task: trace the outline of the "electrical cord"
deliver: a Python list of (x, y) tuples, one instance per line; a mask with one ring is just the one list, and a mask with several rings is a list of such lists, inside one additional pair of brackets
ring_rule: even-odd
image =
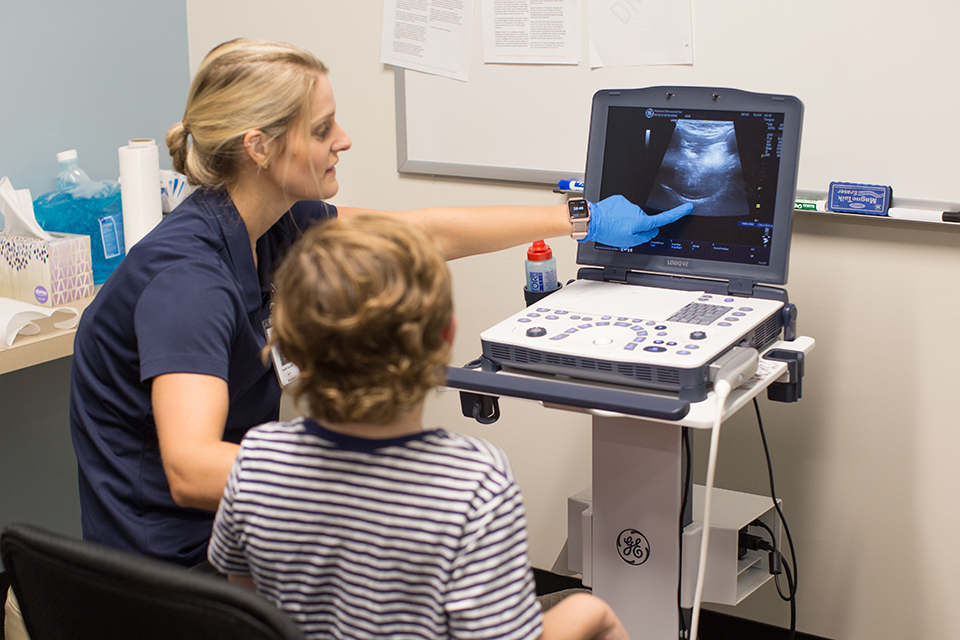
[[(683, 539), (684, 529), (686, 524), (684, 520), (692, 487), (692, 448), (690, 432), (689, 428), (681, 428), (683, 451), (686, 463), (681, 498), (679, 525), (679, 549), (681, 549), (678, 575), (683, 576)], [(679, 627), (680, 631), (679, 638), (684, 639), (690, 637), (684, 609), (682, 605), (682, 579), (678, 583), (677, 596)]]
[[(749, 526), (755, 526), (764, 528), (774, 542), (770, 543), (763, 539), (741, 531), (739, 538), (740, 548), (769, 551), (769, 572), (775, 576), (775, 581), (779, 596), (785, 601), (790, 601), (794, 592), (793, 581), (793, 575), (788, 564), (783, 561), (782, 554), (776, 545), (774, 533), (766, 523), (758, 519), (751, 522)], [(779, 575), (787, 573), (788, 587), (788, 592), (785, 596), (779, 581)]]
[[(791, 620), (789, 636), (792, 640), (795, 636), (796, 630), (796, 613), (795, 582), (789, 565), (783, 561), (782, 555), (776, 546), (774, 533), (767, 524), (759, 520), (755, 520), (748, 526), (758, 526), (766, 530), (773, 542), (772, 544), (761, 538), (740, 531), (739, 544), (741, 548), (757, 550), (768, 550), (769, 570), (774, 577), (778, 593), (781, 599), (791, 604)], [(784, 595), (779, 579), (780, 574), (785, 574), (788, 587), (788, 594)]]
[[(784, 596), (779, 580), (779, 575), (775, 573), (774, 575), (779, 597), (791, 604), (791, 621), (789, 633), (790, 640), (794, 640), (796, 633), (796, 595), (798, 584), (798, 572), (796, 555), (792, 536), (781, 508), (776, 497), (772, 464), (758, 401), (755, 397), (753, 401), (768, 471), (771, 498), (787, 539), (792, 561), (788, 564), (781, 560), (784, 573), (787, 581), (788, 595)], [(782, 558), (782, 554), (776, 547), (776, 539), (771, 529), (766, 524), (759, 520), (755, 520), (752, 524), (764, 528), (769, 534), (773, 543), (775, 552)]]

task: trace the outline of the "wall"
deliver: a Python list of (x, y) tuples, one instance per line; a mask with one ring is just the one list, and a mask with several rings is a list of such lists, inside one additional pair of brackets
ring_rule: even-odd
[[(794, 406), (760, 401), (775, 466), (777, 494), (782, 498), (799, 554), (799, 630), (836, 639), (960, 637), (960, 588), (952, 577), (960, 565), (960, 553), (948, 534), (960, 524), (952, 506), (960, 502), (960, 441), (952, 398), (960, 341), (954, 332), (960, 289), (951, 275), (960, 273), (960, 236), (956, 229), (918, 223), (866, 220), (799, 214), (795, 222), (789, 291), (799, 310), (799, 329), (819, 341), (809, 360), (803, 400)], [(191, 70), (214, 44), (236, 36), (254, 36), (287, 40), (313, 50), (329, 65), (340, 119), (353, 140), (353, 148), (341, 156), (337, 204), (400, 209), (443, 204), (554, 204), (561, 200), (547, 189), (511, 184), (397, 175), (392, 70), (379, 63), (380, 1), (284, 0), (265, 12), (260, 1), (188, 0)], [(431, 401), (429, 421), (490, 438), (509, 453), (526, 497), (535, 566), (551, 568), (565, 541), (565, 498), (590, 484), (590, 428), (588, 418), (520, 401), (502, 400), (503, 419), (486, 428), (460, 417), (456, 393), (442, 393)], [(460, 327), (453, 360), (459, 365), (479, 355), (479, 333), (521, 306), (522, 248), (452, 262)], [(724, 426), (717, 486), (764, 494), (768, 485), (753, 412), (748, 409)], [(769, 584), (730, 613), (785, 627), (789, 625), (789, 608)], [(918, 158), (934, 140), (914, 134), (890, 138), (888, 155), (912, 153)], [(811, 66), (801, 85), (824, 81), (814, 69), (828, 65), (833, 45), (825, 41), (811, 46)], [(575, 276), (575, 252), (571, 240), (553, 240), (562, 279)], [(937, 19), (936, 2), (925, 1), (905, 7), (887, 2), (911, 22)], [(836, 114), (808, 106), (807, 121), (833, 123)], [(919, 185), (929, 168), (918, 160), (905, 178)], [(928, 63), (943, 69), (956, 68), (958, 53)], [(882, 91), (903, 96), (904, 87), (890, 83)], [(696, 441), (701, 459), (709, 446), (701, 436)], [(886, 163), (883, 155), (872, 158), (882, 175)], [(720, 24), (722, 32), (733, 35), (737, 26)], [(695, 12), (695, 38), (704, 26)], [(816, 165), (800, 171), (816, 175)]]
[(62, 358), (57, 360), (0, 376), (0, 527), (16, 522), (35, 524), (71, 536), (80, 537), (80, 512), (77, 483), (77, 466), (70, 439), (68, 393), (71, 358)]
[[(113, 0), (78, 3), (49, 0), (5, 0), (0, 7), (0, 21), (5, 27), (0, 35), (0, 90), (3, 96), (0, 111), (3, 135), (0, 147), (0, 175), (8, 176), (16, 189), (30, 188), (34, 198), (54, 188), (58, 168), (56, 152), (77, 148), (81, 165), (93, 180), (117, 179), (119, 172), (117, 149), (133, 137), (150, 137), (162, 142), (167, 128), (181, 116), (188, 87), (184, 0), (160, 0), (144, 4)], [(169, 157), (162, 157), (161, 168), (170, 168)]]
[[(185, 3), (181, 0), (157, 0), (148, 4), (116, 0), (76, 3), (41, 0), (4, 0), (0, 5), (0, 57), (0, 176), (8, 176), (16, 189), (29, 188), (34, 198), (55, 188), (56, 152), (76, 147), (82, 165), (93, 180), (117, 178), (119, 171), (117, 149), (133, 137), (151, 137), (162, 140), (167, 128), (181, 117), (189, 82)], [(0, 527), (13, 522), (28, 522), (70, 535), (80, 536), (76, 464), (69, 433), (69, 384), (70, 358), (65, 358), (0, 376)], [(160, 165), (169, 168), (169, 158), (164, 158)]]

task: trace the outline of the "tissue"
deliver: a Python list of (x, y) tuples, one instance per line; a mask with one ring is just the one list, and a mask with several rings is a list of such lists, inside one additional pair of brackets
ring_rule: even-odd
[(30, 189), (15, 190), (7, 177), (3, 177), (0, 181), (0, 213), (4, 218), (3, 235), (33, 237), (49, 241), (53, 238), (39, 226), (34, 215)]
[(0, 349), (11, 347), (17, 336), (22, 335), (28, 336), (40, 333), (41, 327), (33, 321), (58, 315), (62, 318), (53, 322), (54, 327), (58, 329), (71, 329), (79, 323), (79, 314), (77, 309), (70, 307), (62, 307), (50, 309), (10, 299), (0, 297)]
[(0, 211), (4, 218), (4, 227), (0, 239), (0, 296), (33, 304), (53, 307), (94, 295), (90, 242), (90, 236), (45, 232), (36, 221), (29, 189), (15, 190), (6, 176), (0, 179)]

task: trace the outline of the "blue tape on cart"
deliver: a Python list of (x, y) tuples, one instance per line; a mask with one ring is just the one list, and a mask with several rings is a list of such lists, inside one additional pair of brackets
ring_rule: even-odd
[(892, 195), (892, 188), (888, 186), (837, 182), (831, 182), (827, 200), (827, 207), (828, 211), (886, 216), (891, 203)]

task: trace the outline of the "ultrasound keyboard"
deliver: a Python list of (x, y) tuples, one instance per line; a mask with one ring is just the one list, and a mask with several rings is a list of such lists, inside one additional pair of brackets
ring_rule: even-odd
[(709, 364), (732, 347), (747, 344), (759, 349), (779, 338), (783, 326), (780, 311), (784, 304), (779, 301), (605, 282), (579, 280), (483, 332), (481, 338), (484, 357), (499, 366), (678, 392), (683, 399), (698, 401), (706, 396)]

